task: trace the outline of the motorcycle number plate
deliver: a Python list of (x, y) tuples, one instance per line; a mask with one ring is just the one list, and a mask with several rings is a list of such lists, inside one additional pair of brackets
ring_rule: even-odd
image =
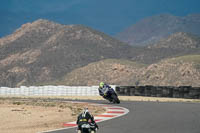
[(88, 124), (84, 124), (80, 127), (85, 128), (90, 128), (90, 125)]

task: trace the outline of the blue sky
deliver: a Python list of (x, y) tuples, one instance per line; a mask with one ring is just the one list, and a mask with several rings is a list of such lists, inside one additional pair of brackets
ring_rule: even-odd
[[(66, 24), (83, 24), (111, 35), (114, 35), (119, 32), (140, 20), (146, 17), (166, 13), (178, 16), (184, 16), (190, 14), (196, 13), (200, 13), (200, 0), (0, 0), (0, 16), (2, 20), (0, 23), (0, 27), (4, 27), (6, 32), (6, 25), (10, 31), (8, 33), (22, 24), (27, 22), (36, 20), (40, 18), (48, 19), (59, 23)], [(4, 33), (0, 33), (0, 35)]]

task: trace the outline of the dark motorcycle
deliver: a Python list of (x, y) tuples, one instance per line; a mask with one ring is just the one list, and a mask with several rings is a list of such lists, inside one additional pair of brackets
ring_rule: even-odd
[(85, 124), (81, 125), (81, 133), (96, 133), (95, 129), (92, 128), (95, 128), (90, 125), (92, 124), (87, 123), (89, 124)]
[(107, 91), (106, 91), (104, 96), (103, 97), (109, 101), (113, 103), (115, 103), (119, 104), (120, 102), (120, 101), (116, 93), (113, 88), (108, 88)]

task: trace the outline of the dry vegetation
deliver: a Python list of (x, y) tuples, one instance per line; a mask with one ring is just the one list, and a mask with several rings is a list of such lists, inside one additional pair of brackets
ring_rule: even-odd
[(91, 113), (95, 115), (104, 112), (105, 110), (100, 107), (96, 106), (89, 105), (86, 103), (80, 103), (64, 102), (60, 100), (54, 101), (56, 100), (50, 99), (32, 98), (26, 99), (28, 98), (1, 98), (0, 101), (0, 116), (1, 122), (0, 129), (1, 133), (34, 133), (53, 129), (62, 128), (63, 128), (63, 123), (74, 121), (76, 120), (77, 116), (82, 110), (84, 107), (88, 107)]
[(59, 85), (63, 84), (64, 85), (98, 85), (100, 81), (104, 81), (109, 84), (122, 85), (126, 86), (129, 85), (143, 85), (166, 86), (200, 86), (200, 55), (189, 55), (173, 58), (161, 60), (160, 62), (149, 65), (148, 66), (134, 62), (126, 60), (108, 59), (88, 64), (87, 66), (76, 69), (64, 76), (62, 80), (58, 80), (57, 82), (52, 82), (51, 84)]
[[(178, 56), (193, 54), (200, 55), (200, 38), (197, 36), (184, 33), (177, 33), (172, 35), (149, 47), (132, 47), (102, 33), (81, 25), (62, 25), (46, 20), (41, 19), (30, 23), (25, 24), (9, 36), (0, 39), (0, 86), (15, 87), (37, 85), (48, 85), (53, 83), (67, 85), (97, 85), (101, 80), (111, 84), (122, 85), (135, 85), (136, 83), (140, 83), (140, 85), (192, 85), (199, 86), (199, 73), (194, 66), (199, 65), (194, 59), (192, 64), (185, 62), (181, 63), (174, 63), (163, 61), (163, 59), (170, 58), (169, 60)], [(197, 57), (186, 58), (190, 60)], [(147, 66), (143, 64), (149, 64)]]

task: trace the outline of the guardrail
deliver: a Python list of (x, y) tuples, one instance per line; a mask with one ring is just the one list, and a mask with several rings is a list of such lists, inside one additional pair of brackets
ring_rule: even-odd
[(196, 99), (200, 99), (200, 87), (184, 86), (175, 87), (173, 86), (116, 86), (116, 89), (115, 87), (117, 94), (123, 96), (140, 96), (157, 97), (162, 97), (179, 98)]

